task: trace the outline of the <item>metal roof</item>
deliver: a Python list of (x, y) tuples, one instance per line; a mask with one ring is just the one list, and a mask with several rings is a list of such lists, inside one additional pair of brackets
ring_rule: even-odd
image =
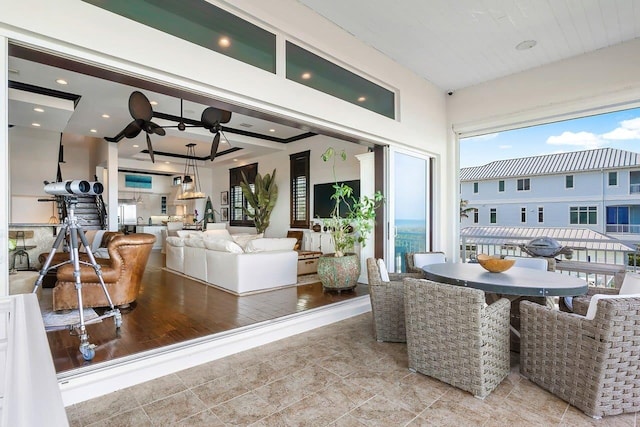
[(465, 243), (486, 244), (494, 244), (498, 245), (509, 244), (519, 245), (528, 243), (531, 239), (542, 237), (549, 237), (558, 240), (560, 244), (576, 249), (600, 250), (605, 251), (635, 251), (635, 247), (601, 233), (585, 228), (562, 228), (514, 227), (492, 226), (470, 226), (461, 230), (460, 235), (465, 239)]
[(609, 148), (598, 149), (545, 155), (496, 161), (481, 166), (460, 168), (460, 181), (473, 181), (490, 179), (554, 174), (572, 172), (579, 172), (603, 169), (611, 169), (627, 167), (640, 166), (640, 154), (624, 150)]

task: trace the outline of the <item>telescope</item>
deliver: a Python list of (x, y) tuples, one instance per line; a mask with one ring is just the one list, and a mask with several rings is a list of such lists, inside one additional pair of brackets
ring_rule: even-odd
[(104, 187), (99, 181), (90, 182), (85, 180), (70, 180), (61, 182), (49, 183), (44, 186), (44, 191), (48, 194), (59, 196), (81, 195), (85, 195), (89, 196), (102, 194)]

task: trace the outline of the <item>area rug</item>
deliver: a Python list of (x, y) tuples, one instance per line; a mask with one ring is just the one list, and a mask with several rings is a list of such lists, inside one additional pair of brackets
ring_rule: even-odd
[[(66, 329), (70, 325), (74, 325), (79, 323), (79, 311), (76, 309), (66, 312), (54, 312), (52, 308), (52, 299), (49, 292), (45, 292), (50, 295), (44, 293), (40, 301), (40, 307), (45, 328), (46, 331), (50, 331), (62, 329)], [(95, 310), (91, 308), (86, 308), (83, 310), (85, 322), (99, 317)]]
[(318, 275), (314, 273), (315, 274), (310, 274), (298, 276), (297, 281), (297, 286), (311, 284), (320, 282)]

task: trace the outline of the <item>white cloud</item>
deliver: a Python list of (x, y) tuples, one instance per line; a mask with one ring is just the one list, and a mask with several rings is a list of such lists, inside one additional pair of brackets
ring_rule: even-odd
[(610, 140), (627, 140), (640, 139), (640, 118), (634, 118), (636, 119), (625, 120), (620, 122), (620, 126), (613, 130), (609, 132), (602, 135), (603, 138)]
[(570, 131), (566, 131), (558, 136), (550, 136), (545, 143), (552, 145), (562, 145), (583, 146), (589, 148), (596, 148), (605, 144), (605, 143), (600, 136), (590, 132), (584, 132), (584, 131), (575, 133)]
[(512, 145), (500, 145), (499, 148), (502, 149), (511, 149), (512, 147)]

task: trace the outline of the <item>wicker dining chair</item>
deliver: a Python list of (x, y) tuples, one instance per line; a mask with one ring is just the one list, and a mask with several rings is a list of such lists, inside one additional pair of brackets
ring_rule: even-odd
[(572, 306), (572, 311), (577, 314), (586, 315), (591, 299), (594, 295), (600, 294), (609, 295), (619, 295), (640, 293), (640, 274), (636, 273), (626, 272), (622, 284), (619, 288), (608, 288), (592, 286), (589, 287), (586, 295), (573, 297)]
[(502, 298), (487, 306), (483, 291), (476, 289), (408, 278), (404, 280), (405, 292), (405, 310), (409, 364), (409, 369), (437, 379), (471, 393), (476, 397), (483, 398), (490, 394), (510, 372), (509, 329), (509, 316), (510, 304), (508, 299)]
[(521, 321), (520, 373), (530, 380), (594, 418), (640, 411), (640, 297), (597, 300), (597, 310), (592, 320), (581, 316), (556, 310), (526, 301), (520, 305)]
[[(422, 273), (424, 278), (424, 272), (421, 267), (425, 265), (438, 263), (442, 263), (446, 262), (445, 254), (442, 252), (405, 252), (405, 258), (406, 268), (408, 273)], [(416, 264), (416, 256), (418, 257), (420, 266)]]
[(374, 322), (374, 333), (376, 341), (397, 342), (406, 342), (404, 306), (404, 289), (402, 281), (405, 277), (419, 278), (423, 275), (414, 273), (389, 273), (389, 282), (382, 281), (378, 263), (374, 258), (366, 259), (370, 297)]

